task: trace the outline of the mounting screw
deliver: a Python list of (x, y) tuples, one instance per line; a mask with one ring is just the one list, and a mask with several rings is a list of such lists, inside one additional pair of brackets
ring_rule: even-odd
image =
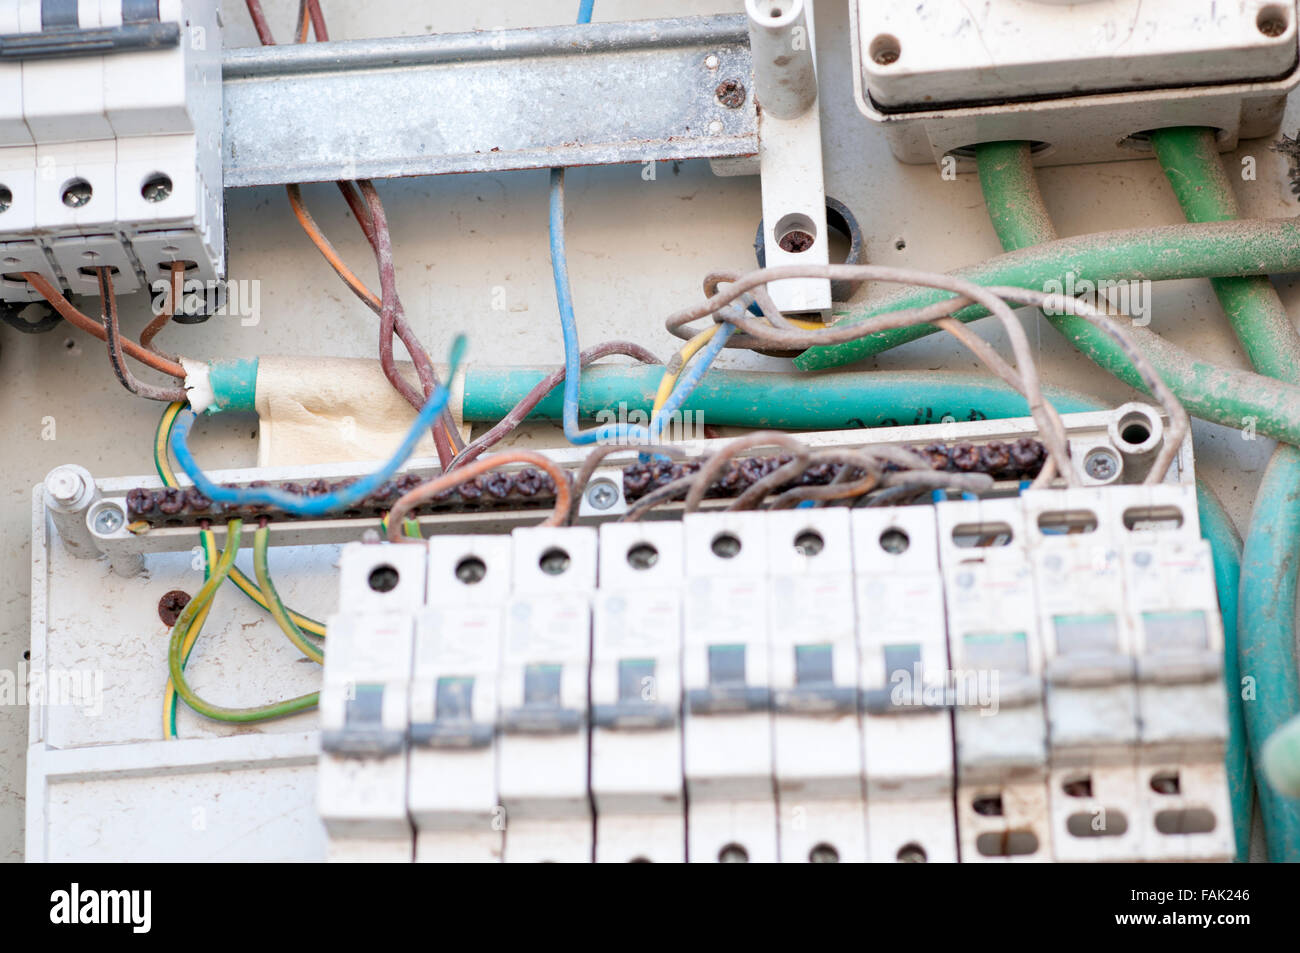
[(594, 510), (607, 510), (616, 504), (619, 498), (619, 492), (613, 482), (607, 479), (603, 479), (592, 482), (587, 489), (585, 495), (587, 502)]
[(95, 512), (91, 524), (95, 532), (101, 535), (111, 535), (119, 530), (124, 525), (125, 519), (120, 509), (111, 503), (101, 507)]
[(173, 184), (171, 179), (162, 173), (150, 178), (141, 189), (142, 198), (151, 203), (162, 202), (172, 194)]
[(161, 597), (158, 603), (158, 613), (161, 620), (169, 628), (174, 626), (181, 612), (191, 599), (191, 595), (182, 590), (170, 590)]
[(730, 109), (738, 108), (743, 105), (746, 99), (746, 89), (737, 79), (726, 79), (715, 88), (715, 97), (718, 103)]
[(1084, 471), (1090, 477), (1099, 481), (1111, 481), (1119, 474), (1119, 461), (1116, 455), (1107, 448), (1097, 448), (1088, 454), (1084, 462)]
[(71, 208), (79, 208), (85, 206), (92, 198), (93, 190), (89, 182), (83, 179), (75, 179), (67, 185), (62, 194), (62, 203)]

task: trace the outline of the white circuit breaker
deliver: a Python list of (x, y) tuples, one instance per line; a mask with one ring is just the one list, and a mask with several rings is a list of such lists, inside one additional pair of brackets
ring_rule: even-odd
[(1142, 833), (1138, 808), (1137, 773), (1138, 718), (1133, 635), (1126, 609), (1120, 527), (1111, 508), (1132, 494), (1129, 486), (1103, 489), (1038, 490), (1024, 492), (1025, 529), (1037, 587), (1039, 620), (1043, 643), (1050, 768), (1048, 790), (1053, 827), (1053, 850), (1056, 861), (1136, 861), (1142, 857)]
[(40, 296), (20, 275), (35, 270), (68, 293), (98, 294), (96, 267), (113, 267), (115, 292), (126, 293), (168, 278), (172, 262), (184, 262), (187, 280), (213, 281), (225, 274), (221, 144), (222, 127), (221, 40), (217, 0), (12, 0), (0, 5), (0, 211), (0, 301), (30, 301)]
[(1146, 859), (1203, 861), (1232, 859), (1235, 844), (1224, 761), (1227, 734), (1226, 697), (1222, 667), (1223, 637), (1209, 543), (1200, 537), (1195, 491), (1188, 485), (1126, 488), (1112, 500), (1117, 532), (1122, 534), (1127, 608), (1136, 641), (1139, 726), (1139, 820), (1144, 833), (1143, 853)]
[(503, 535), (435, 535), (429, 542), (427, 605), (417, 621), (410, 699), (409, 810), (416, 829), (416, 861), (421, 862), (497, 862), (501, 860), (505, 814), (499, 805), (496, 771), (497, 678), (506, 607), (511, 590), (511, 537)]
[(597, 581), (597, 532), (588, 527), (556, 528), (517, 528), (513, 533), (513, 595), (508, 604), (498, 684), (498, 785), (506, 820), (504, 859), (508, 862), (590, 862), (593, 855), (592, 817), (588, 783), (588, 689), (591, 629), (591, 601)]
[(858, 708), (858, 666), (850, 512), (844, 508), (782, 510), (766, 514), (770, 605), (769, 664), (773, 718), (774, 769), (778, 802), (780, 856), (783, 862), (863, 862), (867, 856), (866, 811), (863, 796), (862, 744)]
[(851, 517), (857, 580), (857, 606), (869, 859), (874, 862), (957, 862), (956, 826), (953, 811), (953, 740), (948, 685), (948, 648), (943, 583), (939, 565), (934, 507), (855, 508)]
[(686, 853), (685, 810), (683, 795), (681, 724), (681, 609), (684, 574), (683, 531), (677, 520), (607, 524), (600, 526), (599, 592), (594, 605), (591, 674), (591, 791), (596, 811), (596, 862), (684, 862)]
[(1052, 858), (1046, 794), (1047, 742), (1043, 702), (1043, 669), (1033, 577), (1024, 533), (1022, 504), (1018, 498), (946, 501), (936, 505), (940, 559), (944, 578), (954, 698), (957, 777), (957, 823), (962, 862), (1043, 861)]
[(769, 615), (766, 514), (754, 512), (689, 514), (684, 518), (686, 583), (683, 629), (684, 767), (688, 800), (688, 858), (690, 862), (774, 862), (779, 859), (776, 806), (773, 784), (773, 747), (768, 635)]
[(330, 859), (411, 861), (413, 851), (412, 829), (407, 807), (407, 765), (408, 707), (415, 621), (425, 601), (426, 547), (414, 544), (390, 545), (354, 543), (344, 547), (340, 561), (340, 611), (328, 620), (324, 673), (320, 701), (321, 747), (317, 786), (318, 809), (329, 835)]

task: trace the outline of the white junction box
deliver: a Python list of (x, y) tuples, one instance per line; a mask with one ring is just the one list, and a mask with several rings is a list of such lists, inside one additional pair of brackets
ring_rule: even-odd
[(408, 708), (415, 620), (425, 600), (426, 547), (415, 544), (351, 544), (344, 547), (340, 564), (340, 611), (328, 621), (329, 636), (320, 701), (321, 741), (317, 797), (320, 814), (330, 837), (330, 857), (336, 860), (412, 860), (413, 834), (407, 807), (407, 766)]
[(1046, 861), (1052, 857), (1046, 793), (1047, 741), (1043, 704), (1042, 659), (1033, 579), (1024, 532), (1022, 505), (1017, 498), (945, 501), (935, 506), (946, 601), (954, 699), (957, 778), (957, 824), (962, 862)]
[(958, 860), (953, 802), (953, 738), (948, 686), (948, 648), (943, 585), (938, 556), (934, 507), (855, 508), (852, 515), (865, 776), (869, 859), (874, 862), (954, 862)]
[(968, 159), (970, 147), (981, 142), (1018, 139), (1033, 143), (1038, 164), (1064, 164), (1133, 158), (1146, 145), (1141, 134), (1155, 128), (1191, 125), (1217, 128), (1221, 150), (1233, 150), (1238, 140), (1272, 134), (1281, 120), (1287, 94), (1298, 82), (1296, 4), (1293, 0), (1088, 0), (1067, 4), (1050, 0), (928, 0), (922, 3), (851, 2), (855, 88), (860, 109), (883, 130), (897, 159), (911, 163), (941, 162), (945, 156)]
[(861, 862), (867, 858), (866, 812), (863, 797), (862, 745), (858, 711), (858, 667), (850, 513), (844, 508), (777, 510), (767, 514), (770, 607), (769, 656), (773, 718), (774, 765), (779, 817), (780, 856), (783, 862)]
[(600, 527), (600, 589), (593, 609), (593, 643), (591, 669), (591, 791), (596, 811), (596, 862), (684, 862), (686, 854), (685, 810), (683, 792), (681, 717), (681, 626), (684, 561), (682, 525), (676, 521), (607, 523)]
[(54, 4), (11, 1), (0, 8), (0, 33), (13, 49), (0, 68), (0, 255), (0, 301), (30, 301), (41, 297), (20, 275), (35, 270), (65, 292), (98, 295), (96, 268), (112, 267), (115, 293), (129, 293), (168, 276), (172, 262), (184, 262), (186, 280), (212, 281), (225, 275), (221, 136), (223, 132), (219, 0), (160, 0), (152, 4), (123, 0)]
[(496, 767), (497, 676), (507, 601), (511, 590), (511, 538), (504, 535), (444, 535), (430, 539), (426, 605), (417, 622), (410, 700), (409, 809), (416, 831), (416, 861), (421, 862), (500, 862), (505, 822), (497, 791)]
[(508, 862), (590, 862), (593, 852), (591, 807), (588, 786), (588, 685), (591, 635), (590, 604), (597, 580), (597, 532), (589, 527), (559, 528), (517, 528), (513, 533), (513, 597), (509, 600), (498, 684), (498, 785), (506, 820), (504, 860)]
[(688, 801), (688, 861), (693, 862), (775, 862), (778, 858), (778, 827), (773, 782), (773, 745), (768, 635), (769, 616), (766, 514), (752, 512), (688, 514), (684, 519), (687, 588), (683, 622), (684, 768)]

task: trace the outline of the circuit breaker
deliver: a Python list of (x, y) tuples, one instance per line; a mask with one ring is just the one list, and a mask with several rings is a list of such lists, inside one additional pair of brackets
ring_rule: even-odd
[(944, 580), (954, 698), (957, 781), (957, 825), (962, 861), (1048, 861), (1052, 855), (1046, 796), (1047, 732), (1043, 704), (1043, 671), (1034, 582), (1024, 530), (1022, 505), (1016, 498), (947, 501), (936, 504), (940, 559)]
[(127, 293), (169, 278), (173, 261), (184, 263), (186, 281), (212, 281), (225, 275), (221, 140), (222, 130), (221, 41), (217, 0), (105, 0), (101, 2), (14, 0), (0, 6), (0, 43), (6, 54), (0, 64), (0, 300), (27, 301), (41, 297), (20, 275), (33, 270), (67, 293), (98, 294), (97, 267), (113, 268), (115, 292)]
[(330, 618), (320, 702), (321, 754), (318, 770), (318, 808), (330, 838), (332, 860), (412, 860), (413, 834), (407, 807), (407, 772), (408, 706), (416, 619), (424, 603), (427, 549), (421, 545), (371, 545), (357, 543), (345, 546), (340, 561), (340, 611)]
[(498, 785), (506, 820), (505, 861), (590, 862), (593, 853), (591, 804), (589, 794), (588, 697), (591, 627), (591, 600), (597, 580), (597, 533), (590, 527), (556, 528), (538, 527), (513, 531), (513, 594), (509, 601), (498, 679)]
[(863, 797), (862, 745), (858, 707), (858, 661), (854, 599), (853, 552), (847, 508), (785, 510), (766, 514), (770, 605), (769, 662), (773, 716), (773, 753), (779, 816), (780, 857), (785, 862), (862, 862), (867, 850), (866, 812)]
[(1142, 832), (1138, 815), (1137, 768), (1138, 717), (1133, 634), (1126, 609), (1120, 529), (1112, 511), (1131, 491), (1127, 486), (1108, 489), (1037, 490), (1024, 492), (1025, 529), (1038, 595), (1039, 630), (1042, 634), (1050, 768), (1047, 785), (1053, 825), (1053, 852), (1057, 861), (1135, 861), (1142, 855)]
[(693, 513), (683, 519), (687, 581), (683, 620), (684, 768), (688, 800), (688, 859), (692, 862), (773, 862), (778, 860), (777, 814), (773, 786), (773, 742), (769, 664), (769, 592), (766, 519), (763, 513)]
[(852, 516), (862, 717), (869, 857), (872, 862), (957, 862), (956, 826), (953, 811), (953, 747), (945, 599), (939, 563), (934, 508), (928, 505), (854, 509)]
[(682, 591), (684, 580), (683, 528), (677, 520), (629, 523), (609, 523), (600, 527), (599, 591), (594, 604), (591, 673), (591, 791), (596, 813), (596, 862), (684, 862), (686, 854), (685, 806), (683, 796), (681, 714), (682, 695), (681, 652)]
[(1122, 532), (1127, 611), (1135, 634), (1139, 719), (1139, 816), (1144, 834), (1143, 856), (1151, 859), (1205, 861), (1230, 859), (1235, 851), (1224, 760), (1227, 736), (1226, 697), (1222, 668), (1223, 636), (1209, 543), (1200, 537), (1195, 491), (1187, 486), (1133, 487), (1115, 498), (1118, 532)]
[(416, 860), (420, 862), (493, 862), (501, 860), (505, 811), (500, 807), (496, 774), (497, 680), (507, 601), (511, 593), (512, 549), (509, 535), (436, 536), (429, 541), (427, 603), (417, 620), (410, 698), (409, 810), (416, 829)]

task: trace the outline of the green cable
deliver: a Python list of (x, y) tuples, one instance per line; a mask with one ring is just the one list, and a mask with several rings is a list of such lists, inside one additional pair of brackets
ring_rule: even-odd
[(1296, 716), (1268, 739), (1263, 748), (1263, 770), (1270, 784), (1281, 793), (1294, 797), (1300, 798), (1300, 716)]
[[(1294, 648), (1294, 622), (1297, 576), (1294, 560), (1300, 545), (1300, 449), (1284, 444), (1275, 450), (1257, 494), (1243, 556), (1240, 598), (1240, 674), (1253, 681), (1252, 698), (1244, 705), (1246, 728), (1255, 763), (1266, 763), (1265, 742), (1300, 710), (1300, 690)], [(1293, 383), (1300, 382), (1300, 337), (1268, 277), (1228, 277), (1211, 280), (1212, 286), (1253, 366), (1261, 373)], [(1188, 220), (1198, 222), (1235, 219), (1240, 210), (1219, 154), (1213, 129), (1184, 127), (1152, 131), (1151, 145)], [(1271, 861), (1300, 861), (1300, 802), (1264, 784), (1259, 786), (1259, 799)], [(1242, 694), (1240, 682), (1231, 691)]]
[[(1262, 273), (1291, 270), (1300, 265), (1300, 247), (1277, 236), (1274, 223), (1214, 222), (1141, 230), (1146, 235), (1161, 231), (1163, 240), (1120, 241), (1129, 231), (1057, 240), (1034, 180), (1026, 143), (987, 143), (976, 148), (981, 185), (999, 238), (1010, 253), (980, 265), (953, 272), (981, 283), (1043, 288), (1048, 280), (1062, 281), (1068, 271), (1080, 279), (1181, 277)], [(1141, 326), (1126, 329), (1191, 415), (1237, 429), (1250, 425), (1260, 434), (1289, 443), (1300, 443), (1300, 387), (1201, 360)], [(1145, 390), (1135, 369), (1113, 341), (1080, 317), (1054, 314), (1049, 320), (1080, 352), (1132, 387)], [(861, 340), (870, 344), (860, 355), (838, 350), (849, 345), (810, 349), (795, 359), (795, 366), (806, 369), (842, 363), (904, 343), (885, 332)], [(900, 293), (862, 317), (900, 307), (908, 307), (941, 299), (946, 293), (926, 290)], [(1219, 233), (1214, 240), (1186, 244), (1177, 229), (1246, 229)], [(1257, 256), (1253, 264), (1242, 260), (1239, 253), (1249, 247)], [(1269, 232), (1270, 240), (1258, 242), (1260, 235), (1249, 230), (1257, 225)], [(966, 309), (958, 315), (969, 320), (986, 312)], [(1211, 268), (1201, 255), (1219, 263)], [(912, 337), (934, 330), (925, 326)]]
[[(1239, 544), (1235, 543), (1236, 535), (1220, 506), (1208, 507), (1207, 492), (1198, 492), (1203, 511), (1219, 515), (1203, 525), (1203, 534), (1214, 533), (1218, 538), (1214, 546), (1216, 582), (1220, 587), (1220, 606), (1225, 628), (1225, 682), (1229, 707), (1229, 735), (1224, 764), (1229, 778), (1238, 859), (1247, 857), (1253, 784), (1237, 667), (1237, 579), (1240, 573)], [(990, 143), (977, 147), (977, 166), (993, 223), (1001, 242), (1009, 249), (1028, 247), (1038, 240), (1051, 242), (1056, 234), (1034, 176), (1028, 143)], [(1099, 349), (1113, 350), (1131, 371), (1131, 366), (1114, 345), (1080, 318), (1068, 315), (1048, 317), (1078, 347), (1082, 339)], [(1186, 404), (1186, 379), (1171, 374), (1170, 361), (1160, 361), (1145, 340), (1141, 345), (1166, 381)], [(1089, 357), (1097, 358), (1086, 348), (1080, 347)], [(1147, 331), (1146, 337), (1161, 340)], [(1145, 330), (1133, 327), (1129, 333)]]
[[(1053, 240), (1033, 247), (1026, 247), (950, 273), (982, 285), (1006, 285), (1041, 289), (1050, 281), (1064, 282), (1070, 272), (1075, 282), (1114, 279), (1162, 281), (1185, 278), (1284, 273), (1300, 270), (1300, 221), (1285, 219), (1183, 224), (1119, 230)], [(853, 341), (810, 348), (793, 360), (799, 370), (814, 370), (838, 366), (866, 358), (937, 331), (931, 324), (879, 332)], [(890, 311), (927, 305), (951, 296), (949, 292), (933, 289), (901, 289), (875, 305), (848, 312), (837, 324), (848, 324)], [(1012, 216), (1017, 179), (1000, 174), (997, 187), (1008, 189), (1009, 197), (1002, 210)], [(1018, 144), (996, 143), (977, 146), (977, 162), (1006, 147), (1018, 148)], [(989, 313), (981, 306), (971, 306), (955, 313), (963, 321), (972, 321)], [(1115, 346), (1098, 351), (1106, 356)]]
[(315, 707), (319, 700), (319, 693), (312, 693), (283, 701), (250, 708), (229, 708), (211, 704), (196, 694), (186, 681), (181, 658), (182, 645), (198, 610), (213, 598), (216, 592), (229, 575), (239, 546), (242, 521), (235, 518), (229, 522), (227, 532), (227, 545), (209, 578), (182, 611), (173, 629), (168, 654), (169, 671), (177, 693), (194, 711), (213, 720), (242, 723), (263, 721), (293, 714)]
[(1211, 544), (1217, 596), (1223, 623), (1224, 649), (1223, 674), (1227, 701), (1228, 735), (1225, 752), (1225, 762), (1233, 820), (1237, 862), (1248, 862), (1252, 816), (1254, 811), (1255, 782), (1241, 694), (1239, 654), (1239, 591), (1241, 575), (1242, 541), (1226, 512), (1209, 487), (1197, 481), (1198, 507), (1202, 537)]
[(268, 565), (269, 526), (262, 525), (256, 530), (254, 538), (254, 568), (260, 588), (267, 598), (269, 611), (291, 643), (313, 662), (323, 663), (324, 655), (320, 648), (309, 642), (302, 631), (291, 618), (270, 577)]

